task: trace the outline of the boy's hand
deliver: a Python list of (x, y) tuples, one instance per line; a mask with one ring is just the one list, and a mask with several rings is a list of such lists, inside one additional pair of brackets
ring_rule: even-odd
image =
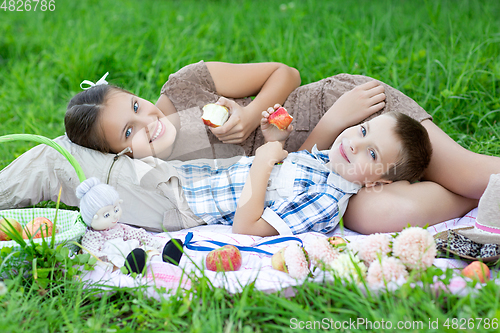
[(360, 85), (345, 93), (335, 102), (329, 110), (335, 111), (337, 120), (346, 123), (346, 128), (360, 122), (374, 113), (382, 109), (385, 105), (385, 88), (380, 82), (373, 80)]
[(281, 105), (279, 104), (275, 104), (274, 107), (270, 107), (265, 111), (262, 112), (262, 116), (260, 124), (262, 132), (266, 142), (279, 141), (283, 143), (289, 136), (293, 129), (293, 125), (289, 125), (287, 129), (283, 130), (278, 129), (275, 125), (269, 124), (268, 119), (269, 115), (276, 111)]
[(288, 153), (287, 151), (283, 149), (283, 144), (278, 141), (272, 141), (265, 144), (261, 146), (256, 150), (254, 164), (256, 160), (257, 161), (265, 161), (269, 163), (269, 166), (272, 166), (277, 163), (281, 161), (287, 157)]

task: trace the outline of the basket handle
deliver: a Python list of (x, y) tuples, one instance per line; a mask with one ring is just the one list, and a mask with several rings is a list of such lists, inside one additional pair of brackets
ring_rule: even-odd
[(68, 160), (75, 170), (80, 182), (83, 182), (86, 178), (83, 170), (76, 159), (68, 151), (53, 140), (46, 137), (40, 135), (28, 134), (11, 134), (9, 135), (0, 136), (0, 143), (4, 142), (13, 141), (32, 141), (47, 145), (55, 149), (60, 153)]

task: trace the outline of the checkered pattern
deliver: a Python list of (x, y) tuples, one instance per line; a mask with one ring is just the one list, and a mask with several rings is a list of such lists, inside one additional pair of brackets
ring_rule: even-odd
[[(57, 212), (56, 228), (57, 232), (55, 239), (55, 244), (58, 245), (66, 241), (80, 241), (80, 239), (86, 231), (86, 226), (81, 219), (79, 212), (59, 209)], [(55, 221), (56, 209), (44, 208), (32, 208), (28, 209), (22, 209), (0, 210), (0, 218), (6, 217), (15, 219), (23, 226), (36, 217), (45, 217), (52, 221)], [(19, 250), (21, 249), (15, 241), (0, 241), (0, 247), (11, 247), (15, 250)], [(75, 252), (79, 250), (78, 246), (70, 244), (66, 245)], [(35, 244), (42, 244), (42, 238), (33, 239)]]
[[(310, 153), (306, 151), (289, 153), (289, 157), (297, 167), (294, 174), (289, 176), (294, 178), (292, 195), (265, 202), (265, 206), (274, 211), (288, 226), (294, 234), (310, 231), (325, 233), (331, 230), (338, 224), (339, 218), (338, 201), (346, 195), (350, 196), (333, 184), (327, 182), (330, 171), (324, 166), (328, 161), (328, 151)], [(253, 161), (253, 157), (241, 157), (236, 163), (229, 166), (218, 166), (216, 160), (198, 160), (186, 162), (176, 166), (188, 204), (195, 214), (200, 217), (208, 224), (232, 224), (238, 201)], [(278, 173), (273, 171), (270, 181)], [(276, 164), (275, 169), (282, 167)]]

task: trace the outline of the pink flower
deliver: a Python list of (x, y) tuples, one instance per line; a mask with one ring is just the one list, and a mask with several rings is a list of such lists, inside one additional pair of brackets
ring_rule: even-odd
[(377, 233), (368, 236), (360, 242), (359, 246), (359, 250), (358, 254), (361, 260), (365, 261), (368, 265), (379, 257), (387, 256), (391, 251), (390, 245), (391, 241), (390, 235)]
[(404, 279), (408, 276), (408, 272), (406, 268), (402, 262), (398, 259), (393, 257), (384, 257), (380, 260), (373, 261), (368, 269), (367, 276), (367, 281), (370, 286), (381, 286), (389, 282), (395, 282), (400, 279)]
[(430, 267), (432, 265), (437, 252), (434, 239), (429, 232), (419, 227), (411, 227), (403, 230), (396, 238), (393, 242), (393, 254), (398, 257), (409, 269), (417, 269)]
[(289, 275), (293, 278), (298, 279), (305, 279), (309, 273), (309, 265), (303, 248), (297, 244), (292, 244), (285, 249), (284, 256)]
[(309, 263), (305, 251), (302, 247), (297, 244), (294, 244), (283, 248), (274, 254), (271, 259), (272, 267), (277, 270), (287, 273), (293, 278), (298, 279), (302, 279), (306, 278), (309, 273)]
[(328, 239), (323, 237), (317, 237), (315, 241), (308, 244), (307, 249), (309, 255), (313, 263), (318, 266), (323, 264), (329, 263), (338, 257), (339, 253), (340, 253), (338, 249), (331, 245)]

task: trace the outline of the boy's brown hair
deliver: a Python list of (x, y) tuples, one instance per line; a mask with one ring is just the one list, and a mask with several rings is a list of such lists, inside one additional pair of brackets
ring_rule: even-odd
[(406, 180), (410, 182), (418, 181), (422, 176), (425, 170), (429, 165), (432, 153), (432, 147), (428, 133), (424, 126), (419, 122), (412, 118), (406, 115), (396, 111), (392, 111), (384, 114), (393, 117), (396, 121), (396, 125), (394, 129), (396, 137), (400, 140), (402, 147), (399, 155), (399, 159), (394, 165), (390, 166), (386, 173), (382, 175), (382, 179), (393, 181)]

